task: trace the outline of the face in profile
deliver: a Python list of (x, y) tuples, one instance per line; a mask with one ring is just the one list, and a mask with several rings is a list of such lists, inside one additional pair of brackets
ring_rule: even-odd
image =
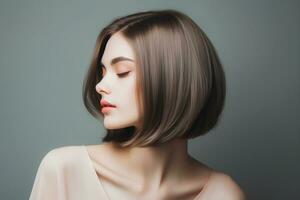
[(139, 119), (138, 112), (138, 106), (136, 96), (136, 67), (134, 53), (132, 48), (121, 33), (116, 33), (108, 40), (101, 60), (102, 64), (101, 68), (103, 76), (101, 80), (96, 86), (96, 90), (102, 97), (101, 101), (105, 100), (116, 107), (112, 107), (103, 109), (101, 105), (101, 111), (104, 116), (104, 127), (107, 129), (118, 129), (130, 126), (135, 126)]

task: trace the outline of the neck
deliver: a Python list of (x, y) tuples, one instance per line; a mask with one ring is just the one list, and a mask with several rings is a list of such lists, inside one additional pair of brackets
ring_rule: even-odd
[(156, 190), (161, 187), (165, 183), (174, 180), (180, 176), (180, 174), (187, 165), (189, 160), (189, 157), (187, 149), (187, 140), (180, 139), (176, 139), (166, 143), (155, 146), (145, 147), (137, 147), (129, 148), (115, 147), (120, 154), (122, 160), (126, 163), (124, 167), (128, 168), (128, 173), (129, 171), (133, 178), (135, 176), (138, 181), (143, 189), (147, 188), (147, 190), (151, 189)]

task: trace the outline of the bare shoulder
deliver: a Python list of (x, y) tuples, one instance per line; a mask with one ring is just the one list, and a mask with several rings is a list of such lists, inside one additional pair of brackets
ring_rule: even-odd
[(211, 175), (203, 192), (199, 199), (216, 200), (222, 199), (223, 200), (246, 200), (246, 196), (244, 192), (237, 182), (230, 176), (224, 173), (218, 171), (214, 171)]

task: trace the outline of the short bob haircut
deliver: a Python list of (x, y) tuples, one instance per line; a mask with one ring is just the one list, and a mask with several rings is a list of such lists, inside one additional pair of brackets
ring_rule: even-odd
[(108, 40), (116, 32), (122, 33), (135, 52), (137, 76), (136, 83), (137, 88), (138, 108), (141, 119), (141, 128), (132, 126), (119, 129), (107, 130), (106, 135), (101, 142), (113, 142), (123, 147), (146, 146), (161, 144), (176, 138), (188, 139), (203, 135), (215, 127), (222, 112), (226, 93), (225, 77), (221, 62), (213, 45), (202, 29), (189, 17), (185, 13), (170, 9), (166, 10), (156, 10), (139, 12), (115, 19), (100, 32), (95, 45), (92, 59), (88, 70), (83, 82), (83, 100), (88, 112), (98, 119), (102, 119), (103, 115), (100, 111), (100, 104), (101, 96), (96, 92), (95, 87), (102, 78), (101, 59)]

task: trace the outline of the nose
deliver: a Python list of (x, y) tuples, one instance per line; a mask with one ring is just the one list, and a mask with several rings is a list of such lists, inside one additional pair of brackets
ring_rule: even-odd
[(99, 93), (102, 97), (104, 93), (107, 94), (111, 93), (110, 92), (109, 88), (108, 90), (107, 87), (104, 87), (102, 81), (100, 81), (97, 85), (96, 83), (95, 89), (97, 93)]

